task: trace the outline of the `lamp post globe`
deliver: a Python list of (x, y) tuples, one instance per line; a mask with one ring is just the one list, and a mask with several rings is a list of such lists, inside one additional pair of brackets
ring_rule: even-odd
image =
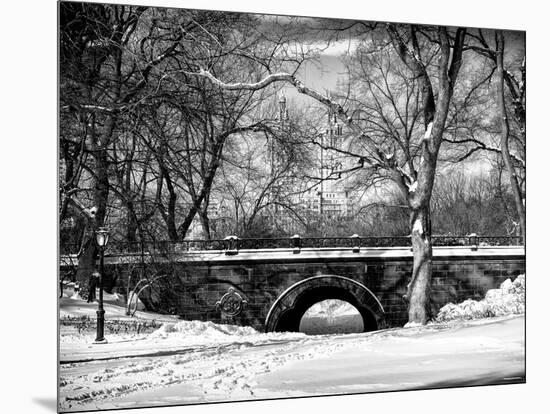
[(96, 233), (96, 241), (98, 245), (100, 248), (104, 248), (107, 244), (109, 239), (109, 235), (110, 233), (108, 228), (104, 227), (100, 227), (95, 233)]
[(99, 266), (99, 294), (97, 316), (97, 329), (95, 343), (99, 344), (107, 342), (104, 336), (104, 315), (105, 313), (103, 305), (103, 286), (104, 264), (104, 251), (109, 239), (109, 230), (104, 227), (100, 227), (96, 232), (96, 241), (99, 248), (100, 261)]

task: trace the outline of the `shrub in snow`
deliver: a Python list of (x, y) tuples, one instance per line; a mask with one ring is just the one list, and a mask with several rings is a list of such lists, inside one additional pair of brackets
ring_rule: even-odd
[(509, 279), (505, 280), (498, 289), (492, 289), (487, 292), (483, 300), (477, 301), (469, 299), (459, 304), (448, 304), (441, 308), (435, 320), (437, 322), (445, 322), (455, 320), (467, 320), (524, 313), (525, 309), (525, 274), (518, 276), (513, 282)]

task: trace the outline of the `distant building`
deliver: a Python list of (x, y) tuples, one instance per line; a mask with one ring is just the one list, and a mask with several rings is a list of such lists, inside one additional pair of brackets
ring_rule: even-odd
[[(307, 174), (311, 176), (307, 182), (299, 181), (280, 183), (285, 187), (281, 188), (278, 184), (273, 185), (266, 197), (267, 207), (262, 209), (258, 217), (262, 217), (270, 231), (268, 233), (279, 235), (303, 234), (306, 224), (323, 234), (331, 234), (334, 230), (332, 224), (346, 221), (353, 217), (355, 203), (349, 183), (349, 177), (344, 174), (340, 177), (339, 172), (346, 168), (346, 159), (338, 150), (343, 148), (342, 127), (337, 121), (335, 115), (329, 112), (327, 116), (327, 124), (318, 146), (312, 148), (315, 158), (315, 168)], [(228, 235), (235, 232), (234, 223), (235, 207), (227, 200), (212, 195), (208, 209), (211, 232)], [(273, 178), (284, 164), (284, 151), (279, 140), (269, 137), (266, 143), (265, 162), (266, 172)], [(291, 126), (285, 97), (281, 96), (278, 101), (280, 126), (283, 131)], [(204, 239), (204, 234), (199, 215), (197, 214), (187, 234), (187, 239)]]
[[(317, 165), (312, 174), (311, 183), (301, 183), (303, 187), (307, 189), (293, 197), (290, 201), (305, 218), (318, 222), (327, 222), (349, 218), (353, 212), (354, 204), (347, 178), (338, 173), (347, 165), (344, 156), (337, 151), (342, 149), (343, 141), (342, 137), (343, 127), (337, 121), (336, 115), (329, 111), (327, 115), (327, 125), (324, 133), (321, 137), (320, 145), (315, 148)], [(296, 220), (285, 209), (275, 207), (270, 211), (277, 225), (290, 233), (296, 232), (297, 226)], [(280, 160), (276, 142), (272, 138), (268, 144), (268, 153), (269, 167), (273, 172), (280, 166)], [(285, 96), (281, 96), (279, 100), (279, 119), (284, 128), (289, 119)]]

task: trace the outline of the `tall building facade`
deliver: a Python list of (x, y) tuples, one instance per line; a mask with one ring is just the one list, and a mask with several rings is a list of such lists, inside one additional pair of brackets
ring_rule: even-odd
[[(303, 215), (305, 220), (310, 220), (321, 226), (339, 220), (344, 220), (352, 217), (354, 204), (351, 189), (347, 177), (340, 172), (346, 167), (346, 158), (338, 151), (343, 149), (344, 142), (343, 135), (343, 126), (339, 123), (335, 114), (331, 110), (327, 111), (326, 127), (320, 137), (318, 143), (313, 150), (315, 154), (315, 166), (311, 172), (311, 179), (306, 183), (299, 183), (304, 190), (296, 194), (291, 201), (299, 213)], [(298, 227), (296, 221), (289, 217), (287, 213), (280, 208), (271, 210), (275, 220), (288, 232), (293, 232)], [(285, 96), (280, 96), (279, 101), (279, 121), (283, 130), (289, 127), (289, 119)], [(279, 154), (276, 144), (272, 138), (272, 142), (268, 144), (269, 150), (270, 170), (275, 171), (278, 167), (278, 158)]]

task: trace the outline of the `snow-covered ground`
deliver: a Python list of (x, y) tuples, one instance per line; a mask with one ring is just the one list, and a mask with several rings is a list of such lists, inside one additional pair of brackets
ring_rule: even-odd
[[(156, 313), (138, 310), (133, 317), (126, 315), (126, 309), (124, 305), (124, 301), (116, 295), (111, 295), (104, 293), (104, 308), (106, 317), (112, 319), (129, 321), (142, 320), (153, 320), (170, 322), (178, 319), (177, 316), (167, 315), (161, 315)], [(75, 318), (84, 317), (95, 318), (98, 306), (97, 302), (88, 303), (78, 296), (64, 297), (59, 299), (60, 309), (59, 315), (61, 319), (66, 318)]]
[[(184, 321), (143, 312), (139, 317), (163, 321), (162, 327), (153, 332), (106, 335), (108, 344), (93, 344), (94, 335), (92, 331), (62, 335), (60, 339), (60, 410), (71, 411), (258, 399), (327, 394), (350, 393), (480, 384), (523, 382), (525, 373), (524, 356), (524, 319), (522, 315), (468, 321), (433, 324), (426, 326), (347, 335), (306, 335), (302, 333), (260, 333), (250, 328), (214, 324), (209, 322)], [(61, 318), (73, 315), (95, 315), (96, 304), (88, 304), (77, 298), (62, 298), (61, 303)], [(124, 304), (117, 304), (116, 297), (106, 307), (106, 319), (129, 319), (124, 313)], [(331, 311), (322, 307), (319, 312)]]

